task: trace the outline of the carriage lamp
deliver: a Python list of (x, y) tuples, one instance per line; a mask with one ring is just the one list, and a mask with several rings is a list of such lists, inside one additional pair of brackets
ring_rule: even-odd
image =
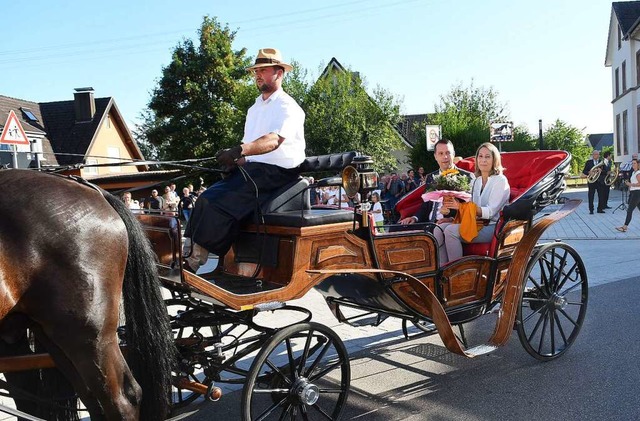
[(353, 198), (359, 192), (364, 192), (378, 188), (378, 173), (372, 168), (373, 160), (367, 156), (354, 157), (351, 164), (345, 167), (342, 172), (342, 185), (348, 197)]

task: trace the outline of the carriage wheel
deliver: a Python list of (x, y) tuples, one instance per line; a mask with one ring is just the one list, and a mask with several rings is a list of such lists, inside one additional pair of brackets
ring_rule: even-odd
[(316, 419), (325, 420), (335, 420), (339, 418), (347, 398), (350, 384), (350, 364), (347, 352), (341, 339), (329, 327), (313, 322), (296, 324), (279, 330), (262, 348), (253, 362), (244, 387), (242, 397), (242, 406), (243, 420), (293, 420), (297, 419), (308, 420)]
[(588, 283), (584, 265), (578, 253), (571, 246), (561, 243), (550, 243), (542, 247), (530, 261), (524, 281), (524, 287), (521, 294), (517, 317), (516, 326), (519, 338), (523, 346), (528, 353), (539, 360), (546, 361), (556, 358), (565, 352), (575, 340), (583, 323), (587, 308), (588, 294)]

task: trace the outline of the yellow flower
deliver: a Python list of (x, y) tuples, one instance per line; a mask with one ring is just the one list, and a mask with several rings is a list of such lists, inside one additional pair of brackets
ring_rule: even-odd
[(457, 169), (453, 168), (454, 169), (448, 169), (442, 172), (441, 175), (441, 176), (445, 177), (451, 175), (455, 175), (459, 174), (459, 171)]

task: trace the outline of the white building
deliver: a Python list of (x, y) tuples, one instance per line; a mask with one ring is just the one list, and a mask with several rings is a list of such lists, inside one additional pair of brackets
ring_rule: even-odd
[(605, 62), (605, 66), (612, 68), (612, 97), (614, 128), (614, 161), (625, 163), (631, 159), (631, 155), (640, 149), (640, 100), (638, 91), (640, 87), (640, 1), (631, 1), (627, 2), (613, 2), (612, 6)]

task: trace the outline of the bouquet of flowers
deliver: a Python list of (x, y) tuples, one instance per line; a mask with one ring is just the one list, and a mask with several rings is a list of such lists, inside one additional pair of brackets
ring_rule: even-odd
[(434, 177), (433, 183), (427, 187), (427, 192), (422, 197), (424, 201), (433, 200), (438, 200), (445, 196), (452, 196), (466, 201), (470, 199), (471, 195), (469, 194), (470, 186), (468, 177), (461, 173), (456, 169), (454, 168), (443, 171), (440, 175)]

